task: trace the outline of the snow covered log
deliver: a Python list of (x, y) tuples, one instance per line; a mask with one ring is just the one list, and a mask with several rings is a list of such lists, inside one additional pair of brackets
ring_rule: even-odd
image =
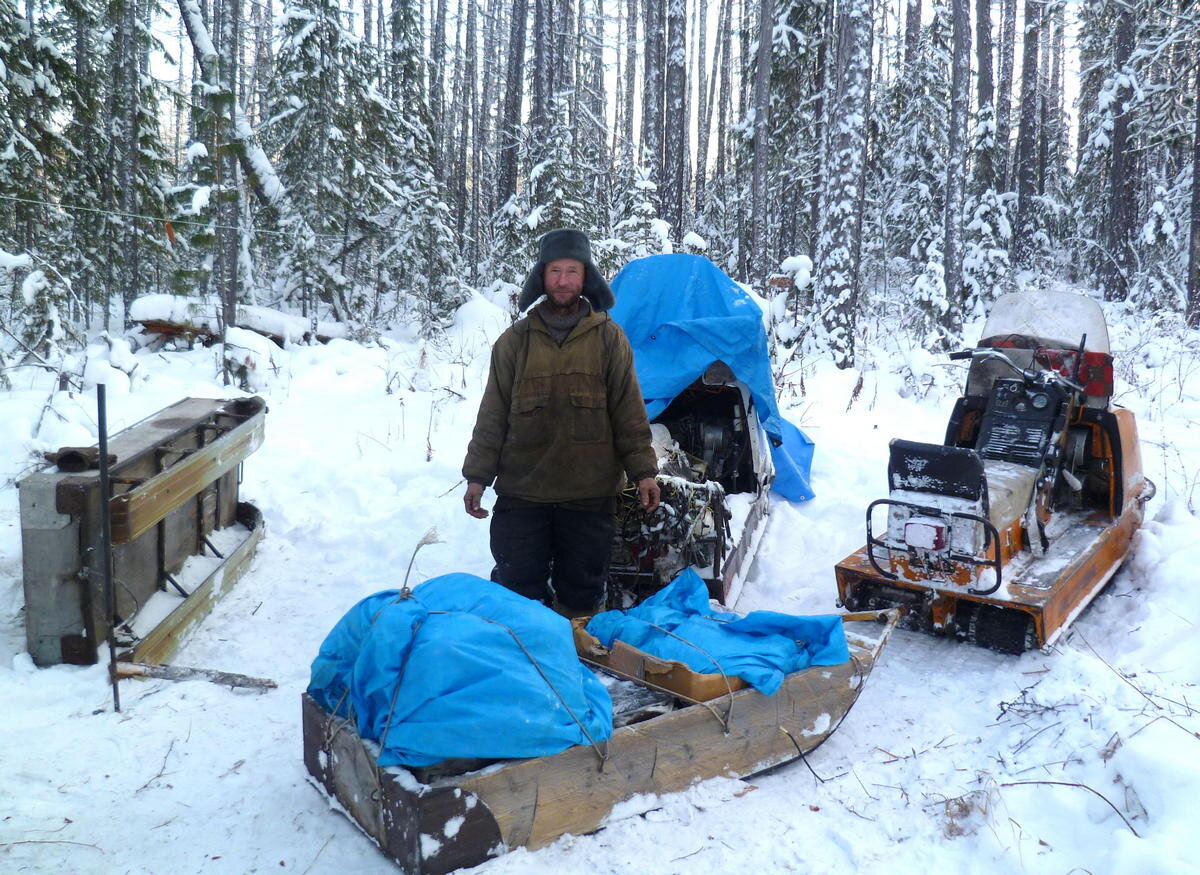
[[(207, 343), (216, 342), (220, 337), (218, 314), (220, 305), (216, 298), (197, 298), (166, 294), (150, 294), (138, 298), (130, 305), (129, 318), (152, 334), (198, 338)], [(239, 305), (231, 325), (270, 338), (281, 346), (289, 342), (328, 341), (335, 338), (346, 338), (346, 325), (336, 322), (317, 322), (314, 327), (313, 320), (264, 307), (252, 305)]]

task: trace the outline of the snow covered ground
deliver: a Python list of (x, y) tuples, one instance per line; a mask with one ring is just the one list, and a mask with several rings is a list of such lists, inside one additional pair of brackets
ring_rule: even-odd
[[(243, 493), (263, 510), (268, 530), (252, 568), (173, 661), (273, 678), (280, 688), (264, 695), (234, 692), (204, 682), (123, 682), (121, 714), (112, 713), (105, 667), (35, 669), (25, 651), (16, 480), (43, 450), (95, 440), (95, 392), (52, 392), (52, 374), (21, 369), (0, 404), (0, 872), (392, 872), (394, 866), (308, 783), (300, 755), (299, 699), (314, 652), (333, 623), (361, 596), (400, 584), (414, 544), (434, 524), (445, 542), (421, 550), (413, 580), (455, 570), (487, 574), (487, 525), (463, 514), (458, 472), (485, 376), (488, 340), (502, 323), (481, 299), (469, 305), (443, 347), (424, 349), (406, 337), (369, 349), (344, 341), (274, 352), (253, 377), (269, 405), (266, 444), (246, 463)], [(1052, 652), (1010, 657), (900, 631), (893, 639), (854, 709), (836, 734), (807, 760), (751, 781), (710, 780), (680, 794), (623, 805), (607, 829), (535, 852), (520, 850), (480, 867), (483, 872), (675, 873), (684, 871), (1173, 873), (1197, 871), (1194, 804), (1200, 785), (1200, 594), (1200, 522), (1194, 514), (1200, 463), (1200, 336), (1110, 311), (1120, 396), (1139, 418), (1146, 472), (1160, 486), (1131, 560)], [(813, 501), (800, 505), (777, 501), (738, 608), (814, 613), (834, 610), (833, 564), (861, 544), (863, 508), (885, 488), (886, 446), (892, 436), (939, 441), (962, 374), (959, 366), (912, 348), (884, 325), (869, 352), (876, 365), (859, 373), (818, 367), (803, 374), (806, 394), (783, 403), (817, 443)], [(130, 353), (119, 345), (89, 349), (91, 380), (108, 377), (112, 426), (129, 424), (184, 396), (224, 397), (213, 350)], [(788, 366), (784, 380), (798, 385), (801, 373)]]

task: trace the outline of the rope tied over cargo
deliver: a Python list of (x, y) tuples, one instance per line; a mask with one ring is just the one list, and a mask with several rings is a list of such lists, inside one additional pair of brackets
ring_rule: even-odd
[(727, 735), (730, 730), (729, 725), (731, 720), (734, 701), (734, 693), (727, 674), (716, 658), (703, 648), (691, 641), (661, 626), (639, 617), (628, 615), (650, 627), (667, 635), (699, 652), (715, 666), (722, 677), (726, 688), (726, 693), (729, 703), (724, 715), (719, 715), (714, 707), (706, 705), (710, 711), (715, 716), (722, 728), (723, 733)]
[(608, 745), (606, 741), (602, 744), (596, 742), (583, 723), (573, 711), (563, 696), (555, 686), (542, 667), (522, 642), (514, 630), (502, 623), (487, 617), (478, 617), (505, 630), (512, 638), (522, 652), (534, 667), (588, 741), (599, 759), (598, 771), (602, 771), (608, 759)]
[[(579, 728), (597, 755), (599, 762), (598, 770), (602, 771), (608, 759), (607, 741), (603, 744), (597, 742), (570, 706), (539, 663), (512, 628), (493, 619), (477, 614), (477, 618), (501, 628), (507, 632), (553, 693), (571, 719)], [(396, 702), (413, 648), (410, 645), (405, 654), (392, 693), (389, 710), (379, 742), (381, 750), (386, 748), (387, 735), (391, 727)], [(411, 635), (414, 642), (424, 624), (424, 619), (413, 626)], [(429, 615), (447, 614), (452, 612), (446, 611), (430, 610)]]

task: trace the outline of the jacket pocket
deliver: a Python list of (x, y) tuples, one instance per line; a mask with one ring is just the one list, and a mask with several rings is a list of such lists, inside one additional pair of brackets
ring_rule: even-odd
[(607, 410), (606, 397), (604, 393), (588, 392), (571, 392), (570, 397), (571, 406), (570, 410), (571, 436), (573, 441), (590, 443), (606, 441), (611, 442), (611, 430)]
[(515, 445), (532, 445), (546, 442), (549, 436), (547, 411), (549, 403), (549, 394), (527, 394), (514, 397), (510, 419), (508, 441)]

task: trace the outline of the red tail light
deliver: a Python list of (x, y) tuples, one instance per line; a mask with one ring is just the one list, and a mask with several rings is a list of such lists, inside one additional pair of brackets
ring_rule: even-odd
[[(1111, 355), (1102, 352), (1084, 351), (1082, 365), (1078, 368), (1078, 381), (1084, 386), (1084, 393), (1090, 396), (1107, 398), (1113, 394), (1114, 386), (1113, 361)], [(1076, 380), (1076, 368), (1077, 350), (1046, 349), (1042, 348), (1037, 350), (1036, 359), (1046, 367), (1069, 379)]]

